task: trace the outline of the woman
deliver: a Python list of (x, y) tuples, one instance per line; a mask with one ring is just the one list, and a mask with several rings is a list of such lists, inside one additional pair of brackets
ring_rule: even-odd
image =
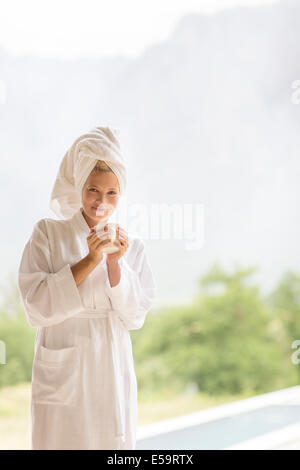
[(141, 239), (128, 237), (126, 230), (119, 225), (115, 244), (120, 250), (109, 254), (103, 252), (103, 248), (109, 243), (109, 239), (100, 240), (93, 229), (96, 224), (107, 231), (107, 223), (126, 187), (126, 170), (117, 135), (117, 130), (110, 127), (95, 127), (90, 133), (80, 136), (66, 153), (60, 166), (51, 197), (50, 207), (61, 219), (41, 219), (35, 224), (32, 234), (25, 247), (19, 268), (18, 285), (29, 324), (37, 329), (32, 374), (31, 399), (31, 446), (32, 450), (53, 449), (84, 449), (88, 450), (109, 449), (135, 449), (137, 420), (137, 385), (129, 330), (141, 328), (144, 323), (146, 314), (154, 302), (157, 289), (145, 250), (145, 245)]

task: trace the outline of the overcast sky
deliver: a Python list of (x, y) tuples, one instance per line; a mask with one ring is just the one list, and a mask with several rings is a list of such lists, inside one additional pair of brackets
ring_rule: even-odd
[(184, 14), (199, 12), (210, 14), (222, 9), (238, 5), (245, 6), (252, 6), (275, 3), (274, 0), (128, 0), (111, 0), (107, 1), (95, 0), (50, 0), (0, 0), (0, 45), (13, 54), (37, 54), (42, 56), (62, 58), (87, 57), (104, 57), (121, 54), (135, 59), (150, 45), (163, 40), (169, 36), (176, 24)]

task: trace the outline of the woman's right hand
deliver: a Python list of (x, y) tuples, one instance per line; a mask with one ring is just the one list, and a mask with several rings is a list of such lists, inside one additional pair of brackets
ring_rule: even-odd
[[(90, 228), (90, 233), (87, 238), (87, 241), (89, 249), (89, 253), (87, 256), (91, 261), (97, 264), (101, 262), (103, 257), (103, 253), (102, 251), (103, 247), (110, 243), (111, 239), (110, 238), (101, 240), (100, 239), (97, 235), (94, 229), (95, 228)], [(106, 229), (106, 225), (104, 229), (105, 231)]]

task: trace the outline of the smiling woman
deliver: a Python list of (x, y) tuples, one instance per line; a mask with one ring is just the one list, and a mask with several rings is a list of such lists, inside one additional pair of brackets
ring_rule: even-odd
[[(106, 253), (102, 263), (102, 246), (108, 241), (100, 241), (90, 225), (103, 224), (115, 208), (126, 187), (126, 168), (114, 127), (98, 127), (78, 138), (67, 152), (61, 164), (51, 197), (51, 208), (62, 220), (46, 218), (37, 222), (23, 252), (18, 274), (18, 284), (28, 321), (31, 326), (37, 328), (32, 374), (31, 415), (32, 419), (31, 434), (32, 450), (133, 450), (136, 444), (137, 416), (137, 381), (134, 368), (131, 339), (128, 330), (141, 328), (156, 295), (156, 287), (143, 241), (126, 235), (119, 224), (115, 242), (119, 249), (114, 253)], [(103, 215), (96, 214), (95, 207), (103, 207)], [(105, 154), (105, 162), (97, 159)]]
[(118, 179), (117, 177), (108, 165), (103, 160), (98, 160), (95, 165), (95, 166), (88, 177), (82, 189), (82, 205), (84, 212), (84, 216), (87, 222), (90, 227), (97, 225), (100, 222), (105, 222), (111, 215), (117, 206), (120, 196), (120, 191)]

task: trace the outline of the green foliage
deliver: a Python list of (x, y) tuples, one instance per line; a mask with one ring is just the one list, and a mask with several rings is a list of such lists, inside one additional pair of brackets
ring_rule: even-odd
[(7, 296), (6, 301), (1, 308), (0, 313), (0, 338), (5, 344), (5, 364), (0, 364), (0, 387), (11, 385), (27, 381), (31, 381), (31, 373), (34, 350), (35, 331), (28, 323), (19, 299), (19, 292), (14, 284), (10, 291), (15, 293), (16, 297), (12, 299), (11, 293)]
[[(135, 367), (139, 389), (144, 394), (170, 389), (180, 392), (193, 387), (206, 394), (215, 395), (239, 394), (249, 392), (262, 393), (298, 384), (299, 378), (299, 367), (291, 361), (291, 342), (300, 338), (300, 279), (298, 275), (289, 271), (284, 274), (277, 287), (267, 298), (263, 298), (258, 287), (251, 282), (251, 276), (258, 268), (242, 269), (236, 266), (233, 273), (224, 272), (216, 263), (199, 282), (199, 291), (191, 304), (184, 306), (168, 306), (148, 313), (143, 328), (130, 331), (133, 344)], [(0, 340), (4, 341), (6, 346), (6, 364), (0, 364), (0, 387), (31, 381), (32, 363), (36, 330), (29, 325), (19, 297), (19, 291), (14, 284), (0, 310)]]
[[(291, 361), (291, 355), (295, 349), (292, 347), (292, 343), (296, 340), (300, 340), (300, 276), (288, 270), (287, 272), (283, 274), (276, 288), (266, 300), (266, 301), (272, 310), (274, 319), (278, 319), (276, 323), (278, 333), (281, 328), (280, 340), (286, 360)], [(299, 365), (292, 363), (293, 368), (297, 371), (297, 384), (299, 383), (300, 373), (300, 363)]]
[(201, 391), (216, 395), (227, 393), (237, 394), (249, 390), (260, 393), (295, 384), (297, 379), (295, 367), (285, 353), (283, 338), (286, 337), (282, 323), (277, 319), (274, 324), (274, 313), (268, 303), (263, 300), (257, 286), (249, 284), (249, 276), (257, 270), (253, 268), (245, 270), (237, 268), (233, 274), (225, 273), (219, 266), (215, 265), (200, 282), (201, 293), (191, 305), (184, 307), (174, 307), (149, 315), (143, 329), (131, 332), (138, 379), (140, 388), (159, 387), (175, 387), (182, 390), (192, 383)]

